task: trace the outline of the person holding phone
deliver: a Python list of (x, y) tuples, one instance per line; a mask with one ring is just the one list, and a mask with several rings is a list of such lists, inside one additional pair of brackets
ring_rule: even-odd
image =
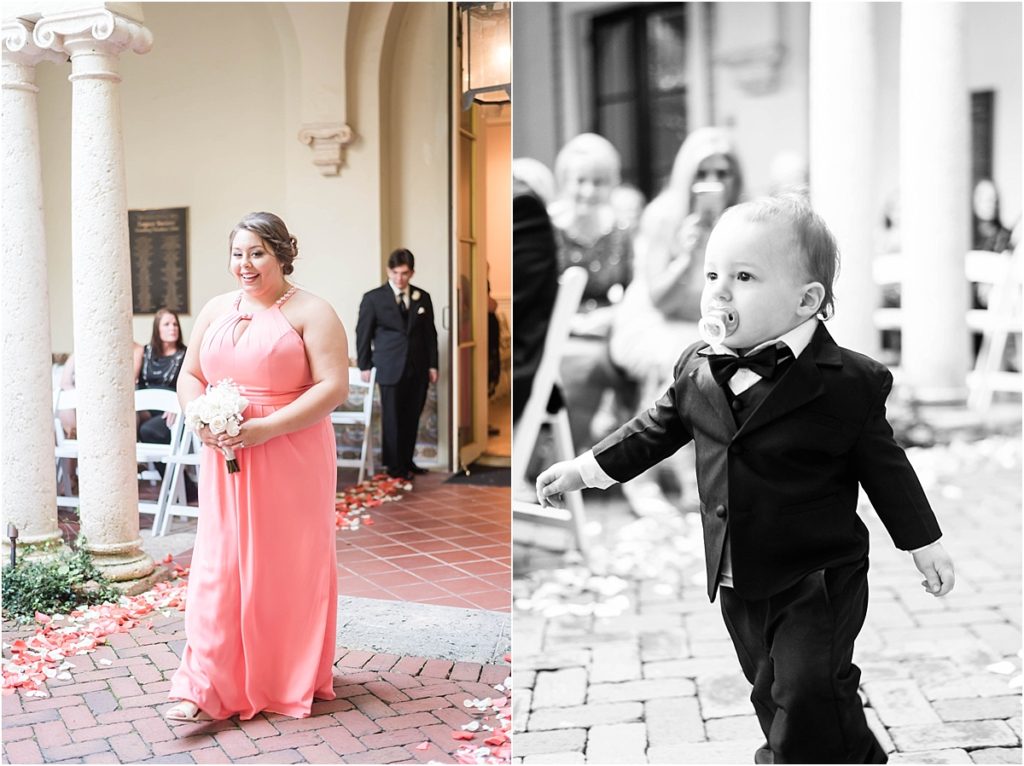
[[(649, 402), (671, 379), (673, 367), (683, 349), (699, 339), (700, 299), (704, 285), (703, 260), (709, 234), (725, 210), (739, 202), (743, 189), (741, 169), (730, 134), (722, 128), (706, 127), (691, 132), (678, 151), (667, 187), (645, 207), (634, 242), (634, 279), (627, 289), (612, 329), (609, 344), (611, 361), (639, 383), (639, 402)], [(646, 473), (621, 486), (633, 510), (640, 515), (670, 511), (673, 507), (665, 498), (652, 474)], [(684, 463), (676, 467), (681, 477), (693, 475)]]

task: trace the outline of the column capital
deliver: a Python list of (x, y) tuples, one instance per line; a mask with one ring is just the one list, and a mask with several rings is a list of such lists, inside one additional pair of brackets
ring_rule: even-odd
[(56, 51), (36, 45), (33, 35), (33, 23), (21, 19), (7, 19), (2, 22), (3, 58), (5, 63), (12, 63), (25, 66), (34, 66), (39, 63), (45, 61), (56, 63), (62, 63), (67, 59)]
[(304, 144), (309, 145), (313, 151), (313, 162), (323, 176), (336, 176), (340, 174), (341, 167), (344, 162), (344, 149), (354, 139), (354, 134), (349, 125), (342, 123), (309, 123), (303, 125), (298, 135), (299, 140)]
[(152, 34), (149, 29), (136, 21), (114, 13), (101, 7), (45, 15), (36, 23), (33, 35), (36, 45), (70, 55), (82, 49), (119, 55), (128, 49), (139, 54), (147, 53), (152, 45)]

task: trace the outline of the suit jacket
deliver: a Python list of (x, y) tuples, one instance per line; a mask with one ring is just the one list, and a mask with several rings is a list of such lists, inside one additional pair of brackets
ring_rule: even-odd
[(598, 463), (609, 476), (621, 482), (633, 478), (694, 439), (710, 599), (714, 601), (727, 534), (731, 548), (734, 591), (743, 598), (761, 599), (782, 591), (810, 572), (866, 558), (869, 532), (857, 514), (858, 485), (862, 486), (897, 547), (908, 551), (938, 540), (940, 529), (922, 487), (885, 418), (885, 405), (893, 380), (887, 368), (863, 355), (838, 347), (822, 323), (804, 352), (792, 363), (741, 427), (737, 427), (723, 389), (713, 379), (706, 358), (696, 353), (707, 345), (699, 342), (688, 348), (676, 364), (674, 383), (651, 408), (616, 431), (593, 448)]
[(427, 292), (410, 284), (408, 288), (410, 297), (408, 320), (403, 320), (394, 292), (388, 282), (364, 294), (360, 305), (356, 329), (357, 362), (361, 370), (377, 369), (377, 382), (383, 385), (393, 385), (398, 383), (408, 365), (415, 376), (427, 377), (429, 369), (438, 367), (438, 351), (437, 336), (431, 299)]
[(513, 422), (520, 416), (531, 394), (533, 380), (542, 356), (551, 313), (558, 293), (557, 249), (552, 227), (543, 203), (524, 183), (515, 180), (513, 195), (513, 324), (515, 328), (512, 338)]

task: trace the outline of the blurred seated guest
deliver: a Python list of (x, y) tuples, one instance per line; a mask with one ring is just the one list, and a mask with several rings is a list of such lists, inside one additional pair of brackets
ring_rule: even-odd
[[(697, 326), (700, 315), (700, 297), (704, 287), (704, 251), (711, 229), (725, 210), (739, 201), (743, 186), (740, 166), (730, 133), (720, 128), (706, 127), (691, 132), (677, 153), (668, 185), (644, 210), (634, 244), (634, 276), (614, 322), (610, 343), (611, 361), (639, 383), (639, 403), (654, 402), (671, 382), (674, 365), (685, 348), (700, 339)], [(634, 512), (639, 514), (669, 512), (672, 508), (652, 475), (646, 473), (621, 486)], [(693, 473), (684, 465), (676, 465), (681, 485)]]
[[(573, 138), (560, 150), (555, 163), (557, 198), (548, 208), (558, 246), (559, 272), (575, 266), (586, 269), (588, 279), (578, 312), (573, 317), (569, 342), (562, 355), (561, 375), (574, 443), (588, 443), (605, 435), (601, 429), (620, 420), (633, 409), (622, 404), (631, 397), (629, 382), (612, 364), (608, 354), (608, 337), (617, 308), (632, 277), (632, 227), (621, 219), (611, 202), (612, 190), (621, 184), (620, 155), (608, 139), (586, 132)], [(602, 411), (609, 408), (618, 409), (611, 417), (601, 417)], [(604, 395), (610, 391), (614, 394), (613, 400)]]
[[(999, 194), (994, 182), (989, 179), (982, 179), (975, 185), (972, 196), (972, 249), (977, 250), (1009, 254), (1012, 238), (1011, 231), (1001, 222)], [(992, 284), (972, 283), (971, 308), (977, 309), (988, 307)], [(1016, 359), (1019, 355), (1015, 336), (1012, 332), (1008, 339), (1007, 355), (1011, 369), (1020, 369)], [(982, 333), (973, 333), (972, 346), (975, 356), (980, 350), (983, 339)]]
[(649, 401), (651, 391), (669, 380), (675, 363), (684, 348), (699, 339), (697, 324), (700, 317), (700, 297), (704, 284), (703, 262), (706, 243), (711, 229), (725, 210), (739, 200), (742, 190), (741, 170), (731, 138), (724, 129), (708, 127), (696, 130), (687, 137), (676, 156), (668, 186), (644, 210), (635, 239), (635, 276), (616, 318), (611, 339), (611, 359), (630, 375), (646, 384), (647, 390), (640, 400)]
[(996, 252), (1003, 252), (1010, 249), (1011, 233), (1000, 220), (1000, 208), (998, 191), (990, 179), (981, 179), (975, 186), (972, 197), (972, 249)]
[[(151, 342), (144, 347), (137, 384), (137, 389), (157, 388), (175, 391), (178, 377), (186, 351), (177, 314), (166, 308), (161, 308), (155, 313)], [(171, 435), (168, 426), (174, 423), (174, 414), (154, 411), (138, 426), (138, 436), (140, 441), (152, 443), (170, 443)]]
[(531, 394), (533, 380), (543, 354), (547, 329), (558, 291), (557, 248), (551, 223), (542, 196), (532, 187), (530, 178), (536, 178), (535, 168), (520, 159), (515, 159), (512, 166), (513, 188), (513, 248), (512, 252), (513, 322), (516, 331), (512, 334), (512, 418), (514, 424), (522, 413)]
[(612, 307), (619, 302), (632, 276), (631, 227), (623, 224), (611, 202), (611, 193), (620, 183), (620, 156), (608, 139), (586, 132), (573, 138), (560, 151), (555, 162), (555, 175), (558, 186), (557, 199), (548, 207), (558, 244), (559, 269), (563, 271), (571, 266), (581, 266), (588, 271), (589, 277), (580, 309), (581, 316), (574, 323), (574, 334), (596, 337), (607, 337), (613, 313)]
[[(61, 369), (61, 375), (60, 386), (61, 390), (75, 390), (75, 353), (70, 353)], [(76, 410), (60, 410), (58, 414), (66, 438), (77, 439), (77, 423)], [(133, 341), (133, 379), (137, 383), (139, 372), (141, 366), (144, 349), (142, 345)]]

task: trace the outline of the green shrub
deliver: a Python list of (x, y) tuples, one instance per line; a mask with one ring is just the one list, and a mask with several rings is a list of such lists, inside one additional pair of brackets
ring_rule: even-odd
[(84, 541), (80, 539), (78, 549), (48, 561), (31, 560), (21, 561), (13, 568), (3, 568), (2, 587), (3, 611), (6, 616), (22, 622), (32, 621), (37, 611), (45, 614), (66, 613), (83, 604), (95, 604), (117, 600), (120, 594), (99, 571), (82, 545)]

